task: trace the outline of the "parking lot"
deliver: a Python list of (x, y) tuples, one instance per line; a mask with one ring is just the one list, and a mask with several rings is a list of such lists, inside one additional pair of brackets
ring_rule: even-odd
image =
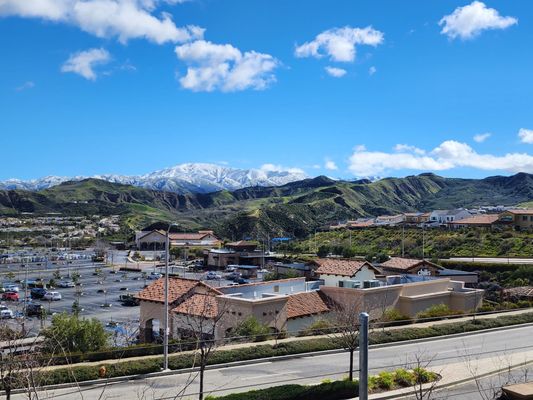
[[(164, 273), (164, 266), (144, 265), (140, 268), (147, 274), (145, 279), (142, 272), (120, 271), (118, 264), (115, 268), (105, 267), (101, 264), (85, 261), (40, 265), (33, 264), (22, 268), (18, 265), (0, 266), (0, 282), (18, 282), (20, 301), (0, 301), (15, 313), (16, 319), (1, 321), (13, 327), (21, 327), (25, 292), (21, 282), (27, 277), (28, 281), (36, 280), (47, 283), (53, 278), (56, 284), (54, 291), (61, 293), (62, 300), (56, 301), (49, 301), (41, 299), (31, 299), (27, 301), (44, 305), (47, 316), (44, 321), (37, 317), (27, 317), (24, 321), (26, 330), (36, 335), (42, 327), (48, 325), (53, 314), (64, 312), (71, 313), (74, 302), (78, 299), (81, 310), (80, 315), (86, 318), (96, 318), (113, 330), (127, 331), (128, 335), (137, 329), (139, 318), (139, 306), (126, 306), (119, 300), (119, 296), (127, 294), (134, 294), (150, 283), (154, 273)], [(206, 280), (206, 272), (189, 272), (183, 267), (171, 265), (169, 269), (170, 275), (178, 275), (185, 278)], [(221, 279), (212, 279), (205, 282), (212, 286), (217, 287), (229, 285), (234, 282), (224, 278), (226, 274), (217, 272)], [(73, 275), (79, 275), (79, 286), (64, 288), (59, 287), (59, 281), (71, 281)], [(8, 279), (7, 275), (11, 271), (15, 275), (15, 279)], [(62, 278), (57, 279), (58, 272)], [(102, 272), (97, 273), (98, 269)]]

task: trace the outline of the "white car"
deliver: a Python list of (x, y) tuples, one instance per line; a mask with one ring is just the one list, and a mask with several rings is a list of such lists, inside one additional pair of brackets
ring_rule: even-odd
[(43, 297), (43, 300), (54, 301), (58, 301), (62, 299), (62, 297), (60, 293), (55, 291), (48, 291), (50, 292), (46, 292)]
[(4, 284), (3, 287), (7, 293), (7, 291), (11, 292), (15, 292), (18, 293), (20, 289), (19, 288), (17, 285), (13, 284)]
[(71, 281), (61, 281), (58, 283), (58, 287), (63, 288), (71, 288), (75, 287), (75, 283)]
[(14, 318), (14, 314), (12, 310), (11, 310), (7, 307), (3, 305), (0, 305), (0, 319), (10, 319)]

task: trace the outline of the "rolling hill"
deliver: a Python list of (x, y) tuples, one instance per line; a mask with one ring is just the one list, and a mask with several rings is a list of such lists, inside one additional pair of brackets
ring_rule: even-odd
[(0, 215), (61, 213), (68, 215), (121, 214), (123, 223), (133, 228), (158, 220), (176, 220), (186, 229), (212, 227), (222, 236), (228, 238), (263, 235), (289, 235), (299, 237), (305, 236), (325, 223), (351, 218), (419, 210), (424, 211), (443, 208), (470, 207), (484, 205), (511, 205), (529, 202), (533, 199), (533, 174), (519, 173), (510, 177), (498, 176), (481, 179), (444, 178), (433, 174), (424, 174), (402, 178), (388, 178), (373, 182), (365, 180), (357, 181), (335, 181), (323, 176), (293, 182), (280, 186), (262, 187), (256, 186), (230, 191), (224, 190), (211, 193), (189, 193), (183, 194), (147, 189), (95, 179), (68, 182), (37, 192), (18, 190), (0, 190)]

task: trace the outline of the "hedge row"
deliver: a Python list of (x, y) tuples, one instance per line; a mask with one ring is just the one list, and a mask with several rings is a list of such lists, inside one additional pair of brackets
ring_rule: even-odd
[(450, 269), (456, 269), (469, 272), (478, 272), (485, 271), (493, 273), (500, 272), (511, 272), (516, 270), (521, 267), (528, 268), (533, 268), (533, 264), (514, 264), (502, 262), (498, 263), (473, 262), (469, 262), (449, 260), (440, 260), (438, 263), (444, 267)]
[(206, 400), (270, 400), (274, 399), (279, 400), (343, 400), (358, 397), (358, 381), (334, 381), (332, 382), (325, 382), (318, 385), (309, 386), (299, 385), (285, 385), (240, 393), (236, 393), (218, 397), (207, 396)]
[[(369, 338), (371, 344), (387, 343), (440, 336), (533, 322), (533, 313), (520, 314), (522, 315), (502, 316), (492, 319), (478, 319), (474, 321), (458, 322), (423, 328), (404, 328), (396, 330), (371, 332)], [(81, 366), (60, 368), (41, 373), (39, 380), (42, 385), (87, 381), (99, 378), (99, 368), (103, 365), (106, 369), (105, 377), (109, 378), (130, 375), (140, 375), (160, 371), (162, 364), (162, 356), (140, 360), (134, 360), (94, 366)], [(293, 355), (341, 348), (333, 338), (318, 338), (314, 339), (279, 343), (275, 345), (268, 344), (230, 350), (220, 350), (213, 353), (209, 360), (209, 364), (213, 365), (287, 355)], [(169, 359), (169, 369), (176, 370), (190, 368), (199, 363), (191, 353), (171, 355)]]

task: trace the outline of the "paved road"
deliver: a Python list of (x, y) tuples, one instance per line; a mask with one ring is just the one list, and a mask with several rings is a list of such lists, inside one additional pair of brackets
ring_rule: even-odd
[[(373, 375), (385, 369), (389, 370), (408, 365), (416, 354), (421, 354), (425, 359), (432, 358), (431, 366), (436, 367), (462, 361), (465, 353), (473, 355), (479, 360), (488, 359), (512, 353), (519, 353), (533, 349), (533, 344), (530, 339), (533, 334), (533, 327), (523, 327), (503, 331), (478, 334), (461, 338), (450, 338), (415, 344), (405, 344), (382, 348), (370, 349), (369, 364)], [(266, 361), (259, 364), (230, 367), (206, 371), (206, 389), (214, 394), (219, 394), (240, 391), (286, 383), (316, 383), (326, 378), (335, 379), (341, 378), (347, 374), (348, 357), (346, 353), (338, 354), (320, 354), (282, 361)], [(151, 399), (174, 398), (179, 390), (183, 388), (187, 381), (194, 380), (186, 390), (187, 395), (197, 391), (197, 377), (189, 374), (177, 375), (112, 384), (108, 385), (105, 389), (92, 387), (82, 389), (82, 394), (72, 389), (66, 389), (50, 391), (41, 394), (40, 398), (73, 399)], [(356, 358), (355, 365), (359, 365)]]
[(464, 262), (468, 263), (469, 262), (492, 263), (518, 264), (533, 264), (533, 258), (495, 258), (463, 257), (452, 257), (448, 259), (443, 259), (443, 261), (448, 261), (446, 260)]

